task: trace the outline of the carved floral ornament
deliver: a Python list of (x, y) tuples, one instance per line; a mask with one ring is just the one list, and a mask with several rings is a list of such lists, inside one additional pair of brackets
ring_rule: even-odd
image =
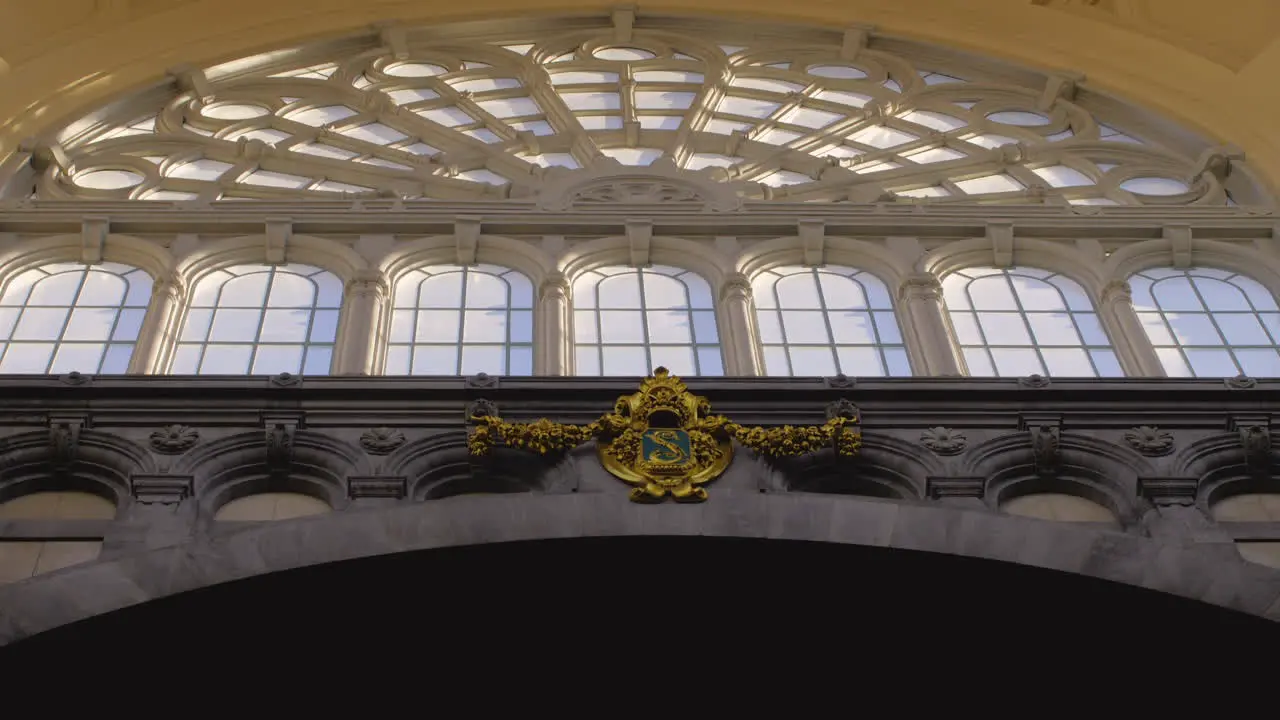
[(158, 452), (166, 454), (179, 454), (191, 449), (199, 440), (199, 433), (196, 429), (189, 426), (178, 424), (170, 424), (152, 432), (149, 438), (151, 447)]
[(1139, 426), (1125, 432), (1124, 439), (1129, 445), (1140, 453), (1147, 456), (1159, 456), (1167, 454), (1173, 450), (1174, 444), (1174, 438), (1170, 433), (1153, 426)]
[(360, 445), (371, 454), (380, 455), (388, 454), (398, 448), (406, 442), (406, 438), (400, 430), (388, 427), (375, 427), (367, 430), (360, 436)]
[(469, 441), (471, 455), (486, 456), (497, 441), (516, 449), (545, 454), (564, 451), (595, 439), (602, 464), (611, 474), (634, 486), (629, 499), (643, 503), (659, 502), (669, 497), (679, 502), (701, 502), (709, 497), (703, 485), (718, 477), (732, 463), (733, 440), (766, 457), (796, 456), (832, 447), (838, 457), (854, 456), (862, 446), (856, 411), (851, 402), (828, 409), (829, 420), (822, 426), (761, 428), (743, 426), (711, 412), (710, 402), (689, 392), (684, 383), (661, 366), (643, 381), (637, 393), (618, 398), (613, 410), (586, 426), (559, 424), (544, 418), (528, 424), (508, 423), (495, 416), (477, 414), (471, 418), (476, 424)]
[(921, 442), (926, 448), (939, 455), (955, 455), (963, 452), (967, 445), (967, 439), (964, 433), (953, 429), (938, 426), (924, 430), (921, 435)]

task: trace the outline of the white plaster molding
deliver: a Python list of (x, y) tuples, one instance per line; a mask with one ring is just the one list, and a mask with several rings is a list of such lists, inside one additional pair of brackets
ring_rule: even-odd
[(537, 207), (542, 211), (563, 212), (573, 210), (600, 209), (600, 206), (661, 205), (666, 209), (677, 208), (702, 212), (735, 212), (743, 206), (734, 185), (718, 182), (705, 173), (680, 170), (669, 161), (658, 161), (647, 167), (626, 166), (605, 157), (585, 168), (552, 174), (544, 181), (536, 199)]

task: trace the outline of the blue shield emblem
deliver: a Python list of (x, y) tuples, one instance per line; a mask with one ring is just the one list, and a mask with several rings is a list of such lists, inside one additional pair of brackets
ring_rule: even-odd
[(640, 461), (646, 470), (656, 474), (675, 473), (682, 472), (693, 460), (692, 443), (689, 435), (685, 430), (665, 428), (652, 428), (645, 431), (642, 436)]

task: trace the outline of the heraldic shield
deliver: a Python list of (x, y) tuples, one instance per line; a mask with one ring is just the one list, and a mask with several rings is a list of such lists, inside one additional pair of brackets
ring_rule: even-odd
[(703, 486), (721, 475), (733, 459), (735, 441), (759, 454), (772, 457), (797, 455), (832, 448), (839, 458), (855, 455), (861, 444), (856, 409), (846, 401), (847, 409), (830, 417), (823, 426), (744, 427), (712, 412), (708, 399), (690, 393), (686, 385), (661, 366), (642, 382), (638, 392), (618, 398), (612, 411), (587, 425), (566, 425), (543, 418), (531, 423), (507, 423), (490, 411), (475, 412), (470, 419), (476, 426), (468, 440), (472, 456), (486, 456), (497, 440), (507, 446), (545, 455), (560, 452), (595, 439), (601, 464), (610, 473), (631, 485), (630, 500), (643, 503), (657, 503), (669, 498), (679, 502), (703, 502), (709, 495)]
[(668, 496), (677, 501), (697, 502), (707, 499), (707, 491), (700, 486), (718, 477), (732, 461), (733, 447), (723, 419), (711, 416), (709, 402), (704, 398), (691, 394), (680, 379), (670, 375), (665, 368), (658, 368), (651, 377), (645, 379), (636, 394), (619, 398), (598, 442), (599, 458), (608, 472), (635, 486), (630, 499), (640, 502), (657, 502)]

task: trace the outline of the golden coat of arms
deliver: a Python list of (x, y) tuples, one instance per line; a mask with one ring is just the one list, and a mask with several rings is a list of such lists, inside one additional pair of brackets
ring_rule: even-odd
[(855, 455), (861, 443), (856, 417), (835, 416), (824, 425), (807, 427), (747, 428), (712, 413), (708, 399), (690, 393), (684, 383), (661, 366), (641, 384), (638, 392), (617, 399), (613, 411), (585, 426), (564, 425), (544, 419), (525, 424), (508, 423), (488, 414), (471, 418), (477, 425), (468, 441), (472, 455), (486, 455), (497, 438), (508, 446), (544, 454), (574, 447), (595, 438), (601, 463), (608, 472), (634, 486), (629, 498), (642, 503), (660, 502), (668, 497), (680, 502), (701, 502), (708, 498), (707, 490), (701, 486), (720, 476), (732, 461), (734, 440), (760, 454), (771, 456), (798, 455), (830, 447), (840, 456)]

